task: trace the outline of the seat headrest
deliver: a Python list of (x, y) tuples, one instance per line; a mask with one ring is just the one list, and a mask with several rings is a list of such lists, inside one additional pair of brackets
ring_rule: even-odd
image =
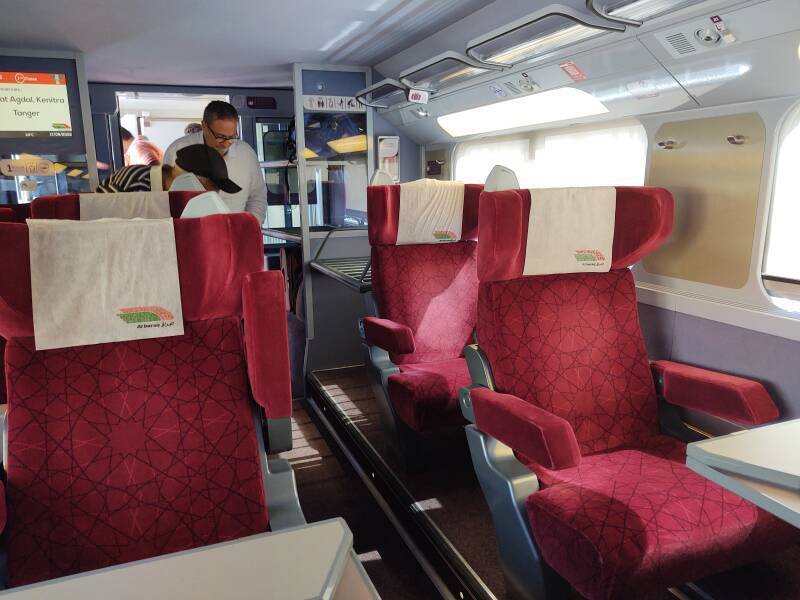
[[(478, 275), (481, 282), (510, 280), (522, 277), (525, 264), (531, 201), (530, 190), (508, 190), (495, 192), (483, 192), (480, 201), (478, 259)], [(670, 192), (662, 188), (644, 187), (617, 187), (616, 192), (616, 205), (611, 269), (627, 268), (658, 248), (671, 234), (673, 224), (674, 202)]]
[(509, 168), (502, 165), (495, 165), (487, 176), (484, 186), (484, 191), (490, 192), (519, 189), (519, 184), (518, 179), (514, 171)]
[[(401, 185), (389, 185), (385, 186), (370, 186), (367, 190), (367, 202), (369, 241), (371, 246), (390, 245), (397, 244), (400, 208)], [(461, 241), (471, 241), (477, 239), (478, 231), (478, 203), (480, 195), (483, 189), (483, 185), (473, 184), (465, 184), (464, 189), (464, 201), (461, 234)]]
[(396, 180), (387, 172), (383, 170), (377, 169), (373, 174), (368, 185), (373, 186), (380, 186), (393, 185)]
[(0, 207), (0, 222), (14, 222), (16, 219), (14, 211), (10, 208)]
[[(247, 212), (173, 221), (178, 264), (182, 308), (184, 321), (194, 321), (242, 315), (242, 286), (246, 274), (263, 270), (264, 261), (261, 229), (255, 217)], [(0, 223), (0, 256), (5, 257), (0, 263), (0, 337), (8, 338), (33, 336), (29, 242), (27, 224)]]
[[(38, 197), (32, 201), (30, 217), (36, 219), (80, 220), (80, 194), (62, 194), (60, 195), (49, 195)], [(180, 191), (176, 192), (169, 192), (170, 216), (178, 219), (191, 198), (205, 192), (189, 191)]]

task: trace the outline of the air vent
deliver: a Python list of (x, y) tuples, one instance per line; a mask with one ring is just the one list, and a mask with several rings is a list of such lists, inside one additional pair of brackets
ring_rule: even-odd
[(673, 29), (656, 33), (655, 37), (674, 59), (679, 59), (716, 50), (727, 45), (723, 42), (717, 41), (706, 42), (703, 40), (711, 34), (706, 35), (706, 30), (712, 32), (707, 20), (704, 19), (685, 24)]
[(678, 55), (687, 55), (696, 52), (696, 48), (683, 32), (679, 32), (666, 36), (666, 40)]

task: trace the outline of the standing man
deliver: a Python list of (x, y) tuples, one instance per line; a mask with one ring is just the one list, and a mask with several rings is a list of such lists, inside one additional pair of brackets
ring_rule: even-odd
[(265, 221), (267, 206), (267, 189), (255, 151), (246, 143), (241, 141), (238, 131), (238, 113), (232, 105), (226, 102), (216, 100), (209, 103), (204, 110), (201, 131), (179, 138), (168, 147), (164, 156), (164, 164), (175, 165), (177, 151), (184, 147), (196, 144), (203, 144), (217, 151), (224, 159), (229, 177), (242, 188), (241, 192), (230, 194), (222, 191), (220, 195), (233, 212), (249, 212), (257, 217), (261, 224)]

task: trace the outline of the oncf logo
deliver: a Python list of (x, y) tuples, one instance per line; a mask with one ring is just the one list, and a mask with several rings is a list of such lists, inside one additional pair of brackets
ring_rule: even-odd
[(21, 84), (28, 82), (37, 82), (37, 77), (30, 74), (21, 73), (17, 73), (13, 76), (16, 83)]

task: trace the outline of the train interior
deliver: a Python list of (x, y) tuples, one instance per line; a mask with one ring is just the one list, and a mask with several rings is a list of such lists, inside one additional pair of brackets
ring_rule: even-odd
[[(771, 600), (800, 598), (800, 267), (796, 247), (800, 216), (800, 1), (786, 0), (346, 0), (335, 2), (91, 1), (27, 0), (0, 4), (0, 420), (2, 427), (0, 598), (339, 598)], [(157, 188), (166, 171), (172, 146), (193, 135), (247, 197), (235, 209), (219, 184), (213, 209), (199, 203), (205, 188)], [(136, 165), (146, 165), (148, 191), (94, 190)], [(215, 131), (214, 104), (233, 108), (234, 136)], [(247, 182), (233, 164), (253, 155)]]

